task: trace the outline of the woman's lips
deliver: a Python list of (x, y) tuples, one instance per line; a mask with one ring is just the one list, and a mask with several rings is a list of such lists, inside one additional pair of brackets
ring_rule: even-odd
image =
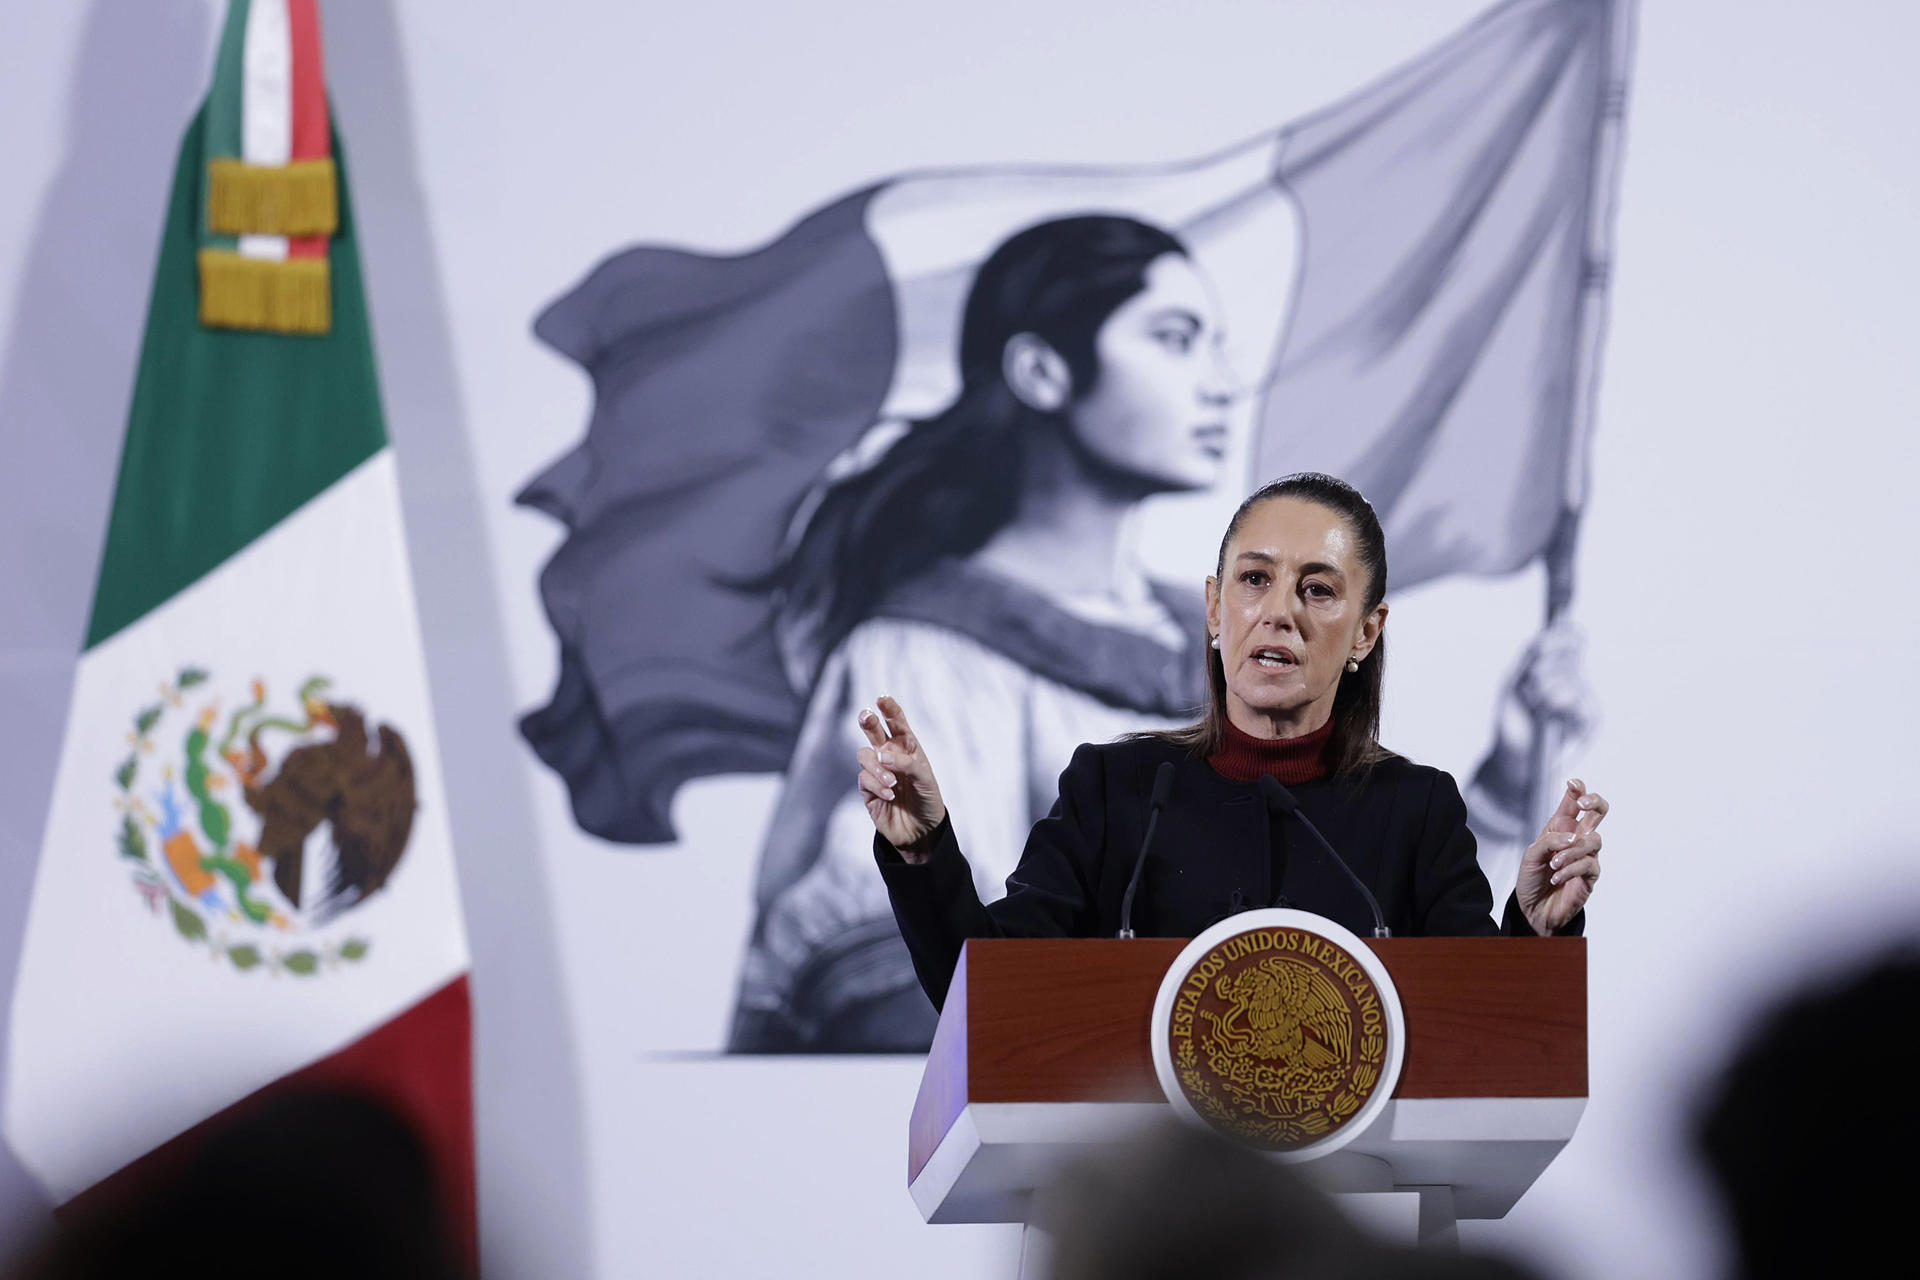
[(1262, 646), (1253, 651), (1251, 658), (1255, 665), (1267, 670), (1288, 670), (1298, 666), (1298, 657), (1291, 649), (1280, 646)]

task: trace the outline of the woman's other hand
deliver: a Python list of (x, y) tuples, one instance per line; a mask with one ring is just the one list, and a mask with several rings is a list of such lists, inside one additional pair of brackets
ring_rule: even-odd
[(1573, 918), (1587, 903), (1599, 878), (1601, 837), (1597, 829), (1610, 808), (1603, 797), (1586, 789), (1582, 780), (1570, 780), (1557, 808), (1540, 835), (1523, 853), (1516, 891), (1521, 910), (1537, 935), (1549, 936)]
[(878, 713), (863, 708), (857, 720), (870, 745), (859, 749), (859, 784), (863, 800), (877, 832), (910, 864), (925, 863), (931, 856), (930, 838), (947, 813), (928, 759), (896, 699), (883, 696), (877, 702)]

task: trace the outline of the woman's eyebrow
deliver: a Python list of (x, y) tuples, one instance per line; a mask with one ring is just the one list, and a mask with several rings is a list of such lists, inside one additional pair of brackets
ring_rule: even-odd
[[(1298, 576), (1302, 577), (1317, 574), (1344, 579), (1345, 575), (1343, 570), (1335, 564), (1319, 561), (1309, 561), (1298, 567)], [(1236, 563), (1251, 561), (1260, 564), (1272, 566), (1279, 563), (1278, 558), (1266, 551), (1244, 550), (1236, 558)]]
[(1166, 307), (1151, 313), (1148, 317), (1149, 326), (1155, 326), (1165, 323), (1175, 323), (1184, 325), (1192, 330), (1197, 331), (1204, 327), (1203, 320), (1195, 313), (1182, 307)]

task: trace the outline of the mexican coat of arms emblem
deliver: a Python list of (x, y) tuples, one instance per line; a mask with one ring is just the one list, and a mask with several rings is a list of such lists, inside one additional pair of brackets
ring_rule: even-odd
[(373, 725), (359, 707), (332, 697), (330, 680), (313, 675), (294, 689), (291, 706), (275, 704), (265, 680), (253, 679), (242, 696), (222, 699), (208, 670), (189, 666), (161, 686), (157, 700), (133, 713), (127, 756), (114, 773), (117, 851), (138, 893), (153, 913), (167, 917), (179, 937), (239, 969), (310, 977), (365, 960), (372, 940), (339, 926), (349, 911), (387, 884), (405, 854), (416, 807), (413, 766), (404, 735), (391, 725)]
[(1343, 1130), (1370, 1117), (1390, 1095), (1399, 1065), (1398, 1003), (1384, 970), (1364, 946), (1331, 922), (1295, 910), (1249, 912), (1216, 926), (1189, 945), (1164, 979), (1153, 1026), (1155, 1055), (1163, 1086), (1177, 1108), (1235, 1139), (1274, 1151), (1304, 1154), (1338, 1145)]

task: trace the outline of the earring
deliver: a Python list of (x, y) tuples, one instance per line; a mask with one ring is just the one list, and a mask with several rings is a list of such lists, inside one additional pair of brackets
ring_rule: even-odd
[(1359, 660), (1354, 657), (1350, 657), (1344, 666), (1347, 673), (1356, 673), (1359, 669)]
[(1220, 636), (1214, 634), (1210, 639), (1210, 645), (1212, 649), (1219, 650), (1221, 646)]

